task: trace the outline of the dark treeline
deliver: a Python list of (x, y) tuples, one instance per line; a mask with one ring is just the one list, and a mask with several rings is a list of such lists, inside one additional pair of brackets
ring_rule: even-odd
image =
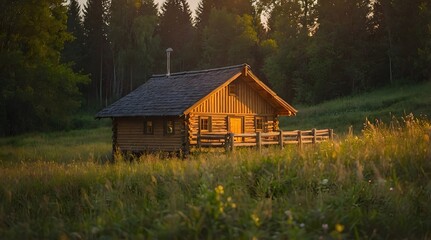
[[(74, 0), (65, 5), (63, 0), (1, 0), (0, 20), (0, 135), (11, 135), (28, 131), (61, 128), (70, 124), (70, 115), (82, 108), (99, 108), (112, 102), (144, 83), (153, 74), (166, 72), (165, 49), (172, 47), (172, 72), (211, 68), (243, 63), (249, 63), (255, 72), (283, 97), (289, 101), (305, 103), (315, 103), (388, 85), (413, 83), (430, 80), (431, 54), (431, 0), (205, 0), (201, 0), (194, 19), (187, 0), (165, 0), (159, 13), (154, 0), (89, 0), (83, 8)], [(261, 20), (262, 14), (267, 18), (264, 24)]]

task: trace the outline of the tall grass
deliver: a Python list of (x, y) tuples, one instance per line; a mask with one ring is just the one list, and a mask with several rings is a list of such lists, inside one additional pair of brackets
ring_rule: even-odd
[(132, 162), (119, 162), (115, 164), (101, 164), (96, 161), (71, 161), (61, 164), (45, 159), (25, 162), (0, 169), (0, 238), (7, 239), (25, 238), (76, 239), (110, 238), (177, 239), (335, 239), (423, 239), (431, 237), (431, 161), (430, 122), (409, 116), (398, 120), (394, 119), (389, 123), (367, 122), (360, 136), (351, 135), (339, 140), (301, 149), (291, 146), (284, 149), (268, 148), (259, 153), (252, 149), (242, 149), (233, 154), (196, 154), (186, 160), (174, 159), (160, 159), (155, 156), (144, 156)]

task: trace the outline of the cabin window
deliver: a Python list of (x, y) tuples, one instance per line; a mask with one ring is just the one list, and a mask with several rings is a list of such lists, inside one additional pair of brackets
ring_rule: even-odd
[(144, 123), (144, 134), (150, 135), (154, 134), (153, 121), (147, 120)]
[(164, 130), (165, 135), (173, 135), (175, 132), (174, 125), (174, 121), (172, 120), (167, 120), (166, 119), (164, 128), (165, 132)]
[(264, 118), (262, 117), (255, 117), (255, 127), (256, 131), (265, 131)]
[(237, 96), (238, 88), (239, 87), (235, 84), (231, 83), (228, 87), (229, 95), (232, 96)]
[(201, 132), (208, 132), (212, 131), (211, 120), (211, 118), (209, 117), (201, 117), (200, 119), (200, 123), (198, 124), (200, 124), (199, 128)]

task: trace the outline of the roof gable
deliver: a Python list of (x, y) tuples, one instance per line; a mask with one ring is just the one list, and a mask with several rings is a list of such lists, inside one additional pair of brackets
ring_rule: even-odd
[[(146, 83), (96, 114), (96, 118), (113, 117), (157, 116), (180, 116), (189, 112), (190, 110), (217, 90), (233, 81), (242, 74), (248, 75), (248, 65), (242, 64), (228, 67), (198, 71), (185, 72), (172, 74), (170, 76), (162, 75), (155, 75), (149, 79)], [(272, 101), (278, 106), (277, 109), (289, 108), (279, 115), (288, 115), (295, 114), (296, 110), (279, 97), (261, 82), (256, 78), (254, 81), (260, 82), (256, 85), (263, 86), (264, 91), (270, 90), (269, 95)]]

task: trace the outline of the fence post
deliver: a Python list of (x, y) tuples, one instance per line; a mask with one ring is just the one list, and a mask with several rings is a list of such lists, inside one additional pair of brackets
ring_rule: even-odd
[(234, 152), (235, 151), (234, 138), (235, 134), (233, 133), (229, 133), (229, 139), (230, 137), (229, 141), (230, 151)]
[(298, 137), (297, 135), (298, 143), (299, 147), (302, 148), (302, 131), (300, 130), (298, 130)]
[(280, 149), (283, 149), (284, 148), (283, 143), (284, 145), (283, 138), (283, 131), (281, 130), (279, 130), (279, 140), (278, 138), (279, 142)]
[(314, 127), (312, 130), (313, 137), (312, 142), (314, 145), (317, 141), (316, 140), (317, 137), (316, 134), (316, 130)]
[(328, 129), (329, 135), (329, 139), (332, 140), (333, 140), (333, 129)]
[(201, 150), (201, 135), (199, 132), (197, 136), (197, 141), (198, 149)]
[(258, 151), (261, 152), (262, 140), (261, 136), (261, 132), (256, 132), (256, 143)]
[(230, 149), (229, 150), (230, 146), (229, 137), (229, 133), (227, 133), (226, 135), (225, 133), (224, 140), (224, 144), (225, 150), (227, 153)]

